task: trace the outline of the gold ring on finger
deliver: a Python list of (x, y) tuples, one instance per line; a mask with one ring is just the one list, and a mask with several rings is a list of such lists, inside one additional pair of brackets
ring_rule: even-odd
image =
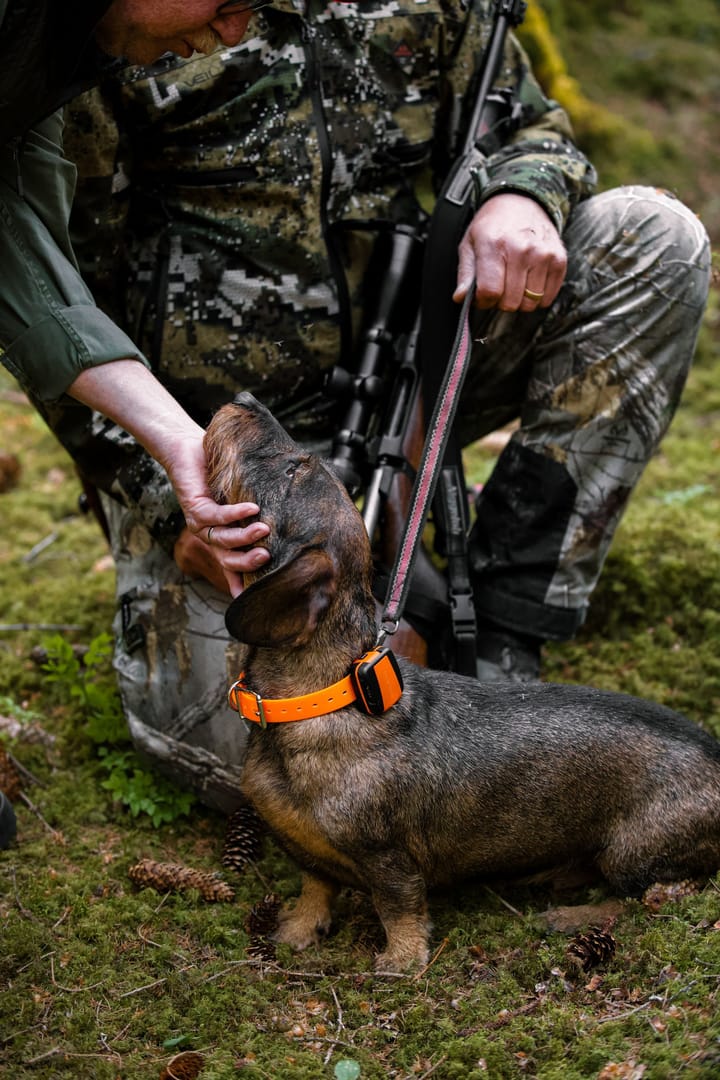
[(209, 528), (208, 526), (207, 537), (207, 541), (208, 545), (211, 544), (211, 538), (215, 527), (214, 526), (210, 526)]
[(535, 292), (525, 287), (524, 292), (524, 296), (531, 300), (535, 301), (539, 301), (543, 298), (544, 294), (543, 292)]

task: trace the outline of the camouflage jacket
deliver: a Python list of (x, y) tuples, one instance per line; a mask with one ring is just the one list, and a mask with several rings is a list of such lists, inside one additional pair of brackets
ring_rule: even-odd
[[(371, 0), (360, 3), (280, 0), (256, 16), (240, 45), (186, 61), (171, 59), (151, 69), (132, 68), (69, 107), (65, 147), (81, 172), (72, 236), (84, 275), (98, 298), (143, 349), (162, 381), (201, 424), (240, 387), (256, 393), (300, 437), (324, 433), (332, 421), (332, 408), (322, 394), (323, 377), (356, 332), (363, 304), (363, 279), (376, 229), (391, 221), (423, 227), (429, 198), (451, 160), (490, 29), (491, 3), (474, 0)], [(561, 231), (574, 203), (595, 187), (594, 169), (574, 146), (566, 115), (542, 94), (516, 37), (509, 35), (497, 85), (511, 89), (519, 120), (490, 156), (484, 199), (501, 190), (519, 191), (539, 200)], [(132, 498), (128, 479), (119, 484), (126, 498)]]

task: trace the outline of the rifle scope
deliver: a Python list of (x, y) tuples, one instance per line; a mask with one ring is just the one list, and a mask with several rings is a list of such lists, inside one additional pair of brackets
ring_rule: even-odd
[(370, 464), (368, 447), (379, 413), (383, 412), (380, 401), (388, 393), (390, 370), (395, 361), (395, 349), (400, 338), (411, 332), (419, 300), (422, 241), (410, 226), (399, 225), (390, 230), (381, 232), (376, 242), (365, 279), (369, 295), (366, 310), (372, 314), (365, 322), (358, 345), (359, 358), (353, 374), (336, 365), (329, 374), (325, 388), (328, 395), (347, 404), (346, 413), (334, 438), (330, 458), (333, 467), (351, 495), (356, 496), (367, 481)]

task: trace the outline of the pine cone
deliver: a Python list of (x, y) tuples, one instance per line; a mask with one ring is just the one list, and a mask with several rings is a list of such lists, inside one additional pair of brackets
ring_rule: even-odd
[(148, 859), (143, 859), (129, 869), (128, 874), (131, 880), (140, 887), (151, 887), (162, 892), (196, 889), (206, 901), (230, 901), (234, 899), (234, 890), (215, 873), (197, 870), (177, 864), (163, 863)]
[(204, 1057), (198, 1052), (186, 1051), (176, 1055), (169, 1061), (167, 1066), (161, 1072), (159, 1080), (196, 1080), (204, 1066)]
[(281, 905), (281, 900), (273, 893), (267, 895), (259, 903), (253, 906), (245, 922), (245, 928), (250, 938), (247, 952), (249, 956), (267, 962), (273, 962), (276, 957), (275, 944), (268, 938), (278, 927), (278, 915)]
[(677, 902), (685, 896), (697, 894), (700, 890), (700, 886), (698, 882), (686, 879), (678, 882), (668, 883), (655, 883), (646, 890), (642, 898), (643, 904), (653, 912), (658, 912), (664, 904)]
[(23, 787), (20, 775), (11, 756), (7, 752), (0, 744), (0, 789), (6, 796), (10, 802), (16, 802), (20, 795)]
[(265, 963), (273, 963), (276, 959), (276, 948), (273, 942), (265, 938), (258, 938), (251, 941), (247, 947), (246, 952), (248, 957)]
[(253, 906), (245, 922), (245, 928), (250, 937), (265, 937), (277, 930), (278, 922), (278, 916), (281, 905), (280, 899), (274, 894), (270, 892), (260, 902)]
[(221, 859), (222, 865), (238, 872), (242, 871), (249, 862), (256, 861), (262, 849), (262, 842), (265, 825), (252, 806), (248, 805), (241, 808), (232, 814), (228, 820), (223, 851)]
[(566, 956), (569, 962), (587, 972), (593, 968), (610, 960), (616, 952), (616, 943), (615, 939), (608, 929), (595, 926), (590, 928), (585, 934), (577, 934), (566, 950)]

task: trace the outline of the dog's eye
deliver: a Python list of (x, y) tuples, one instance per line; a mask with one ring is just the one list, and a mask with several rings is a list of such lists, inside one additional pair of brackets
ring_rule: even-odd
[(294, 478), (298, 470), (303, 471), (309, 461), (309, 456), (305, 455), (292, 460), (288, 462), (284, 474), (286, 477), (290, 479)]

